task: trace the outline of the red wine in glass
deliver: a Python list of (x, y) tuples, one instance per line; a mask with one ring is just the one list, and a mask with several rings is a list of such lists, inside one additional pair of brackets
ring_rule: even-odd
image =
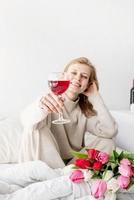
[[(48, 85), (51, 90), (55, 95), (60, 96), (68, 89), (70, 82), (67, 78), (66, 73), (64, 72), (52, 72), (49, 76), (48, 81)], [(56, 120), (52, 121), (52, 123), (57, 124), (65, 124), (70, 122), (70, 120), (69, 119), (65, 119), (63, 118), (63, 114), (61, 111), (59, 114), (59, 118)]]
[(49, 80), (48, 83), (49, 87), (50, 87), (52, 92), (57, 95), (60, 95), (66, 91), (69, 86), (70, 82), (69, 80), (63, 80), (57, 81)]

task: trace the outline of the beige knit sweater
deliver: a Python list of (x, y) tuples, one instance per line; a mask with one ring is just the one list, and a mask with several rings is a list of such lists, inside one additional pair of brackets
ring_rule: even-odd
[(89, 133), (89, 141), (91, 141), (88, 146), (92, 148), (97, 148), (104, 151), (109, 152), (115, 148), (112, 139), (117, 133), (117, 125), (104, 103), (100, 95), (89, 97), (90, 102), (93, 104), (94, 108), (97, 112), (97, 116), (91, 117), (87, 119), (81, 111), (79, 106), (78, 101), (72, 101), (66, 97), (65, 100), (63, 113), (65, 118), (69, 118), (71, 121), (70, 123), (62, 125), (56, 125), (51, 123), (52, 120), (57, 119), (57, 114), (55, 113), (48, 114), (43, 111), (39, 106), (39, 101), (34, 102), (34, 103), (26, 108), (23, 112), (21, 116), (21, 120), (24, 127), (24, 131), (23, 135), (22, 142), (20, 149), (20, 153), (19, 160), (22, 161), (35, 160), (39, 159), (47, 162), (50, 166), (54, 167), (61, 167), (62, 165), (62, 160), (58, 162), (59, 165), (54, 166), (53, 161), (59, 159), (60, 155), (62, 159), (69, 159), (72, 157), (71, 152), (72, 149), (78, 151), (82, 149), (84, 145), (84, 136), (86, 131), (90, 132)]

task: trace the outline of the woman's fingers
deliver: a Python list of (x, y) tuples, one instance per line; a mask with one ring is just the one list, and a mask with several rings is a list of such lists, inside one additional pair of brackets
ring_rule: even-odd
[(61, 111), (58, 106), (58, 104), (56, 104), (56, 102), (52, 99), (50, 97), (46, 96), (44, 99), (44, 102), (47, 107), (53, 112), (60, 112)]
[(46, 96), (42, 97), (40, 101), (41, 103), (40, 107), (43, 109), (48, 111), (49, 112), (61, 112), (63, 107), (63, 100), (61, 99), (57, 96), (51, 93), (47, 94)]
[(51, 113), (53, 111), (45, 104), (44, 97), (42, 97), (39, 102), (39, 107), (45, 111), (49, 113)]
[(52, 101), (55, 105), (56, 106), (61, 107), (59, 108), (63, 108), (64, 103), (64, 99), (62, 97), (58, 96), (53, 93), (49, 93), (48, 95), (50, 98), (50, 102), (52, 99)]
[(96, 81), (92, 82), (89, 86), (83, 93), (84, 95), (89, 96), (93, 94), (94, 94), (94, 95), (98, 93), (98, 90), (95, 82)]
[(57, 112), (61, 112), (63, 107), (63, 101), (57, 96), (52, 93), (49, 93), (46, 97), (46, 99), (48, 102), (49, 103), (52, 105), (52, 109), (53, 107), (56, 111), (57, 109)]

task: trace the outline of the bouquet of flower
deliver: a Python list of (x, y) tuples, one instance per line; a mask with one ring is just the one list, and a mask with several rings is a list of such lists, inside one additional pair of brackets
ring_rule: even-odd
[(117, 151), (113, 151), (111, 155), (109, 155), (106, 153), (99, 151), (95, 149), (88, 149), (87, 148), (86, 153), (74, 152), (73, 153), (76, 159), (74, 164), (69, 166), (72, 168), (72, 169), (70, 177), (69, 177), (72, 182), (76, 183), (80, 183), (84, 181), (89, 182), (91, 187), (91, 195), (96, 199), (102, 199), (100, 198), (110, 199), (110, 195), (114, 196), (115, 197), (111, 199), (116, 199), (116, 192), (119, 190), (126, 190), (130, 188), (134, 183), (134, 154), (133, 154), (123, 151), (119, 153)]

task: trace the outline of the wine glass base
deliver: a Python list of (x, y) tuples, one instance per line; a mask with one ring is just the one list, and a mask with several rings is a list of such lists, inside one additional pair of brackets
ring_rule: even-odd
[(65, 124), (70, 123), (70, 120), (68, 119), (60, 119), (62, 120), (58, 119), (51, 122), (54, 124)]

